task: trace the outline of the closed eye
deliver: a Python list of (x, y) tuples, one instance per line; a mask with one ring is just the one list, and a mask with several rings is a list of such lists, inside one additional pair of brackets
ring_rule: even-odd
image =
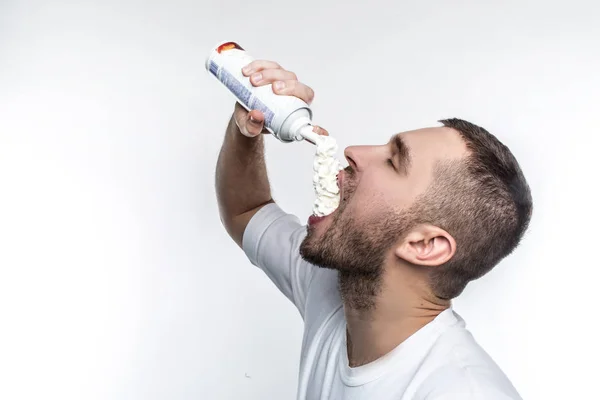
[[(408, 173), (408, 169), (411, 163), (411, 155), (410, 150), (402, 136), (398, 134), (392, 137), (390, 141), (392, 155), (393, 153), (392, 159), (397, 161), (396, 162), (397, 167), (394, 167), (395, 171), (405, 175)], [(392, 160), (388, 161), (393, 164)]]
[(392, 159), (387, 159), (387, 164), (393, 168), (395, 171), (396, 169), (396, 168), (394, 164)]

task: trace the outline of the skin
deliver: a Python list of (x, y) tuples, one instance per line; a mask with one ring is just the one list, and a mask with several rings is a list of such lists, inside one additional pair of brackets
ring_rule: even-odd
[[(455, 239), (447, 232), (431, 224), (415, 223), (410, 211), (432, 182), (434, 169), (438, 162), (462, 160), (468, 153), (465, 144), (455, 130), (443, 127), (421, 129), (397, 134), (381, 146), (353, 146), (346, 148), (344, 154), (350, 166), (340, 173), (341, 203), (336, 211), (309, 228), (301, 249), (301, 256), (321, 266), (339, 270), (341, 292), (347, 324), (348, 354), (351, 366), (363, 365), (386, 354), (448, 307), (451, 302), (435, 297), (429, 288), (428, 277), (430, 270), (448, 261), (456, 251)], [(240, 247), (246, 225), (254, 214), (272, 200), (264, 159), (263, 130), (263, 115), (258, 111), (248, 112), (238, 105), (228, 127), (217, 165), (216, 186), (221, 218), (228, 232)], [(313, 89), (298, 81), (295, 74), (270, 61), (254, 61), (242, 71), (256, 87), (272, 83), (274, 93), (296, 96), (310, 104), (314, 96)], [(314, 128), (318, 134), (328, 134), (323, 128)], [(396, 137), (401, 139), (403, 146), (398, 149)]]

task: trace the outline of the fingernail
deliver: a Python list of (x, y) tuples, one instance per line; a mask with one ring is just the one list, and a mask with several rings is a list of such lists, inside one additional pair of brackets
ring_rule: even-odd
[(257, 124), (260, 122), (251, 116), (250, 117), (250, 121), (253, 123)]
[(244, 66), (246, 67), (243, 67), (242, 71), (246, 74), (248, 75), (252, 73), (254, 71), (248, 66)]
[(284, 89), (285, 85), (285, 83), (281, 81), (276, 81), (278, 82), (274, 82), (273, 86), (276, 90), (280, 90)]
[(260, 82), (262, 79), (262, 74), (260, 73), (255, 73), (257, 74), (253, 74), (252, 77), (253, 81), (256, 83)]

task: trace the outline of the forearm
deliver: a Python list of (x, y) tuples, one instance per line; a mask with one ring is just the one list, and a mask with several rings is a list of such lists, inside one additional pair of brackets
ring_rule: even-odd
[(216, 170), (216, 190), (221, 219), (231, 237), (241, 246), (241, 240), (246, 226), (253, 214), (264, 205), (272, 201), (264, 156), (264, 143), (263, 134), (253, 138), (241, 135), (235, 122), (232, 117), (227, 128), (224, 141), (218, 158)]

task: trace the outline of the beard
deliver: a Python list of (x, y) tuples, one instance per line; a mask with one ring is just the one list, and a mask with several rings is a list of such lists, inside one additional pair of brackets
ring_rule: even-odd
[(307, 234), (300, 246), (300, 254), (304, 260), (319, 267), (337, 270), (340, 294), (345, 305), (355, 310), (371, 310), (375, 305), (375, 300), (381, 289), (385, 261), (393, 245), (407, 232), (410, 222), (409, 213), (393, 211), (382, 207), (372, 213), (368, 221), (357, 221), (347, 210), (348, 203), (355, 193), (357, 184), (354, 171), (347, 166), (345, 173), (343, 196), (329, 226), (320, 239), (316, 237), (315, 227), (307, 226)]

